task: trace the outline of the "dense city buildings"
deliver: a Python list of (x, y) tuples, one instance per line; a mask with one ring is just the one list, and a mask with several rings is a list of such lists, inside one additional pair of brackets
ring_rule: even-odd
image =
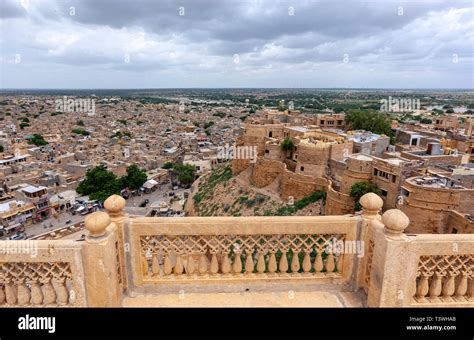
[[(277, 190), (282, 200), (302, 199), (318, 189), (327, 193), (325, 209), (326, 215), (338, 215), (354, 212), (355, 202), (350, 193), (358, 182), (370, 182), (375, 186), (384, 203), (383, 209), (401, 208), (416, 225), (408, 228), (409, 232), (437, 233), (456, 232), (457, 228), (451, 229), (447, 222), (448, 216), (455, 214), (462, 217), (462, 230), (473, 233), (474, 190), (469, 179), (472, 150), (452, 139), (451, 135), (466, 136), (467, 143), (473, 143), (472, 126), (472, 120), (466, 120), (464, 129), (458, 128), (436, 133), (426, 134), (420, 129), (415, 131), (399, 126), (396, 130), (395, 145), (390, 145), (390, 137), (363, 131), (336, 130), (317, 125), (322, 121), (319, 117), (313, 121), (306, 121), (308, 125), (300, 125), (301, 117), (299, 113), (287, 112), (279, 115), (278, 122), (273, 112), (263, 112), (260, 118), (255, 118), (245, 125), (244, 135), (237, 141), (242, 145), (255, 145), (259, 151), (259, 157), (255, 165), (245, 160), (233, 160), (233, 171), (235, 175), (251, 167), (251, 184), (260, 187), (271, 186)], [(285, 139), (291, 139), (291, 150), (285, 150), (282, 146)], [(465, 131), (471, 131), (468, 138)], [(294, 114), (299, 120), (290, 117)]]

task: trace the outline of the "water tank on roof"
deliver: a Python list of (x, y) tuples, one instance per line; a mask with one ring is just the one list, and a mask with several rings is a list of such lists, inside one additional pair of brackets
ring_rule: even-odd
[(436, 143), (430, 142), (432, 143), (428, 143), (427, 148), (427, 154), (432, 155), (441, 155), (442, 153), (441, 149), (441, 145), (440, 143)]

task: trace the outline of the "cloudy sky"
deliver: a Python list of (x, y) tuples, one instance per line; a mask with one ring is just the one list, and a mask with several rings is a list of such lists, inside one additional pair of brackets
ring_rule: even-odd
[(0, 0), (0, 88), (155, 88), (178, 87), (342, 87), (377, 88), (474, 88), (474, 18), (473, 1), (452, 0), (442, 1), (417, 0), (403, 1), (352, 0), (293, 1), (263, 0), (128, 0)]

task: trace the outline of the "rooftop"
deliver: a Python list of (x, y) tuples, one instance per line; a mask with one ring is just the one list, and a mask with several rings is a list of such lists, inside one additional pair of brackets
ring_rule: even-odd
[(28, 193), (35, 193), (44, 190), (48, 189), (47, 188), (43, 186), (36, 186), (30, 185), (28, 186), (21, 189), (21, 190)]
[(437, 176), (431, 176), (423, 177), (415, 177), (407, 179), (407, 182), (415, 185), (432, 188), (449, 189), (466, 189), (466, 188), (458, 184), (449, 178), (445, 177)]

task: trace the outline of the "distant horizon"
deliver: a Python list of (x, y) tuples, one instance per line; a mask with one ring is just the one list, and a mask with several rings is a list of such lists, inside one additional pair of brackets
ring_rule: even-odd
[(146, 88), (148, 87), (139, 88), (141, 87), (127, 88), (73, 88), (55, 88), (0, 88), (0, 92), (5, 91), (70, 91), (79, 90), (81, 91), (86, 90), (95, 91), (106, 90), (110, 91), (117, 90), (241, 90), (261, 90), (259, 89), (268, 90), (414, 90), (418, 91), (427, 90), (435, 90), (439, 91), (443, 90), (450, 91), (474, 91), (474, 88), (426, 88), (392, 87), (394, 88), (386, 87), (154, 87)]

